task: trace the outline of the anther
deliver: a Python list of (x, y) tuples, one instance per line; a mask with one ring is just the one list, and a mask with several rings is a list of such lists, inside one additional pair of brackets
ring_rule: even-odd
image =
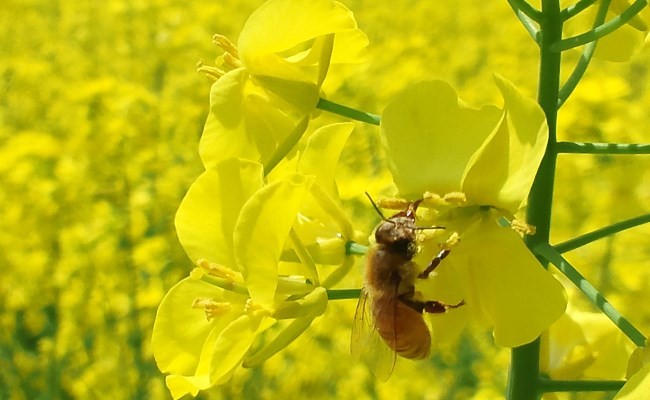
[(197, 72), (204, 73), (210, 80), (216, 81), (223, 76), (226, 72), (219, 68), (212, 66), (205, 65), (202, 61), (198, 61), (196, 66)]
[(220, 302), (213, 299), (207, 298), (196, 298), (192, 304), (192, 308), (197, 309), (203, 309), (205, 313), (207, 320), (209, 321), (215, 318), (223, 315), (229, 312), (232, 308), (231, 303), (227, 302)]
[(214, 263), (209, 262), (205, 259), (199, 259), (196, 264), (208, 274), (216, 277), (226, 279), (232, 282), (237, 280), (241, 280), (241, 274), (227, 267)]
[(220, 47), (227, 53), (231, 54), (234, 58), (239, 59), (238, 51), (236, 47), (226, 36), (218, 34), (214, 34), (213, 37), (213, 43)]
[(517, 232), (524, 235), (534, 235), (536, 231), (536, 227), (532, 225), (527, 224), (525, 221), (517, 219), (513, 219), (510, 223), (510, 227)]

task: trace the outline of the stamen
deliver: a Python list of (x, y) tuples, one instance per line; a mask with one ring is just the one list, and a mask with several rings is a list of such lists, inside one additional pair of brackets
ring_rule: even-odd
[(197, 309), (203, 309), (205, 313), (207, 321), (209, 321), (215, 318), (223, 315), (231, 311), (232, 307), (231, 303), (227, 302), (220, 302), (213, 299), (207, 298), (196, 298), (192, 304), (192, 308)]
[(532, 225), (527, 224), (525, 221), (517, 219), (513, 219), (510, 223), (510, 227), (517, 232), (524, 235), (530, 235), (530, 236), (534, 235), (536, 231), (536, 227)]
[(242, 279), (241, 274), (227, 267), (214, 263), (209, 262), (205, 259), (200, 259), (197, 261), (197, 265), (210, 275), (220, 278), (226, 279), (232, 282), (237, 280), (241, 281)]
[(464, 193), (460, 192), (452, 192), (444, 195), (443, 199), (448, 203), (450, 204), (454, 204), (459, 205), (463, 204), (467, 201), (466, 196)]
[(413, 203), (407, 200), (396, 198), (385, 198), (377, 201), (377, 205), (382, 208), (388, 209), (399, 210), (403, 210), (407, 208)]
[(457, 245), (460, 241), (460, 236), (457, 232), (453, 232), (450, 236), (444, 243), (440, 245), (441, 248), (449, 250), (450, 249)]
[(222, 48), (225, 53), (229, 53), (233, 58), (239, 59), (238, 51), (236, 47), (226, 36), (218, 34), (213, 35), (213, 43)]
[(433, 193), (429, 192), (425, 192), (423, 196), (423, 206), (430, 206), (434, 207), (439, 206), (446, 206), (453, 205), (458, 206), (464, 204), (466, 201), (466, 195), (461, 192), (454, 192), (448, 193), (443, 196)]
[(197, 72), (204, 73), (210, 80), (216, 81), (226, 73), (225, 71), (216, 67), (212, 66), (204, 65), (202, 61), (198, 61), (196, 66)]
[(228, 52), (224, 52), (222, 56), (224, 63), (228, 65), (234, 69), (242, 67), (242, 64), (240, 60), (232, 54)]

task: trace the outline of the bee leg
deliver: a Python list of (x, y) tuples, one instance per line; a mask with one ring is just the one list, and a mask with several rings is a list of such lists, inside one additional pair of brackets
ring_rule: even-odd
[(428, 301), (423, 303), (425, 303), (423, 308), (424, 312), (435, 314), (436, 313), (444, 313), (450, 309), (458, 308), (465, 304), (463, 300), (457, 304), (451, 305), (446, 304), (436, 301)]
[(427, 267), (418, 276), (418, 278), (423, 279), (427, 279), (432, 271), (441, 263), (441, 261), (449, 255), (450, 251), (449, 249), (442, 249), (435, 258), (434, 257)]

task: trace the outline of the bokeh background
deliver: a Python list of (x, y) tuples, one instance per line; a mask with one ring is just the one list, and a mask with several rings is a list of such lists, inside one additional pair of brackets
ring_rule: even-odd
[[(207, 112), (210, 81), (194, 70), (198, 60), (210, 63), (219, 53), (210, 41), (213, 33), (222, 33), (235, 40), (248, 15), (261, 4), (261, 0), (197, 1), (149, 0), (4, 0), (0, 5), (0, 399), (166, 399), (169, 395), (151, 354), (150, 339), (156, 308), (167, 290), (193, 268), (176, 238), (172, 219), (189, 185), (202, 171), (197, 145)], [(412, 81), (441, 78), (455, 86), (464, 100), (473, 105), (501, 102), (491, 76), (496, 72), (511, 80), (528, 95), (535, 96), (537, 76), (537, 49), (504, 0), (421, 1), (405, 0), (388, 2), (344, 0), (371, 41), (367, 63), (332, 70), (324, 86), (328, 99), (378, 114), (391, 96)], [(509, 365), (509, 350), (494, 347), (489, 331), (472, 326), (454, 346), (437, 349), (430, 360), (418, 363), (401, 360), (390, 382), (379, 385), (364, 366), (353, 362), (349, 354), (349, 334), (356, 301), (334, 301), (304, 336), (258, 369), (239, 369), (231, 382), (199, 398), (426, 399), (502, 399)], [(559, 160), (552, 236), (555, 243), (615, 221), (646, 213), (650, 208), (650, 159), (646, 156), (562, 156)], [(560, 112), (560, 140), (646, 143), (650, 139), (650, 96), (648, 74), (650, 51), (646, 46), (628, 64), (594, 60), (585, 80)], [(641, 330), (650, 332), (650, 308), (641, 306), (650, 294), (650, 229), (641, 227), (569, 253), (567, 257)], [(384, 164), (377, 128), (359, 124), (346, 148), (338, 175), (341, 196), (358, 229), (370, 232), (377, 218), (362, 193), (389, 194), (389, 176)], [(363, 259), (342, 286), (359, 288)], [(341, 119), (324, 113), (309, 128)], [(578, 294), (571, 302), (584, 310), (594, 310)], [(601, 399), (612, 395), (582, 394), (562, 398)], [(580, 53), (570, 51), (567, 55), (567, 72)]]

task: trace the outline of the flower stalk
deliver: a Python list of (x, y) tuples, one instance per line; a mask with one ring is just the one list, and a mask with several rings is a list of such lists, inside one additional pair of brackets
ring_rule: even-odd
[[(558, 101), (560, 82), (561, 53), (553, 50), (553, 44), (562, 39), (562, 29), (563, 25), (559, 0), (542, 0), (542, 11), (544, 17), (540, 22), (541, 39), (540, 48), (540, 68), (538, 88), (538, 101), (545, 114), (549, 130), (549, 137), (545, 154), (530, 192), (527, 216), (527, 222), (537, 228), (536, 234), (525, 238), (526, 245), (531, 249), (540, 243), (548, 243), (550, 236), (550, 221), (556, 162), (556, 140)], [(511, 356), (511, 366), (506, 394), (508, 400), (537, 400), (540, 392), (539, 378), (540, 366), (540, 339), (536, 338), (533, 342), (513, 349)], [(543, 259), (538, 257), (539, 261), (545, 266), (549, 264)]]

